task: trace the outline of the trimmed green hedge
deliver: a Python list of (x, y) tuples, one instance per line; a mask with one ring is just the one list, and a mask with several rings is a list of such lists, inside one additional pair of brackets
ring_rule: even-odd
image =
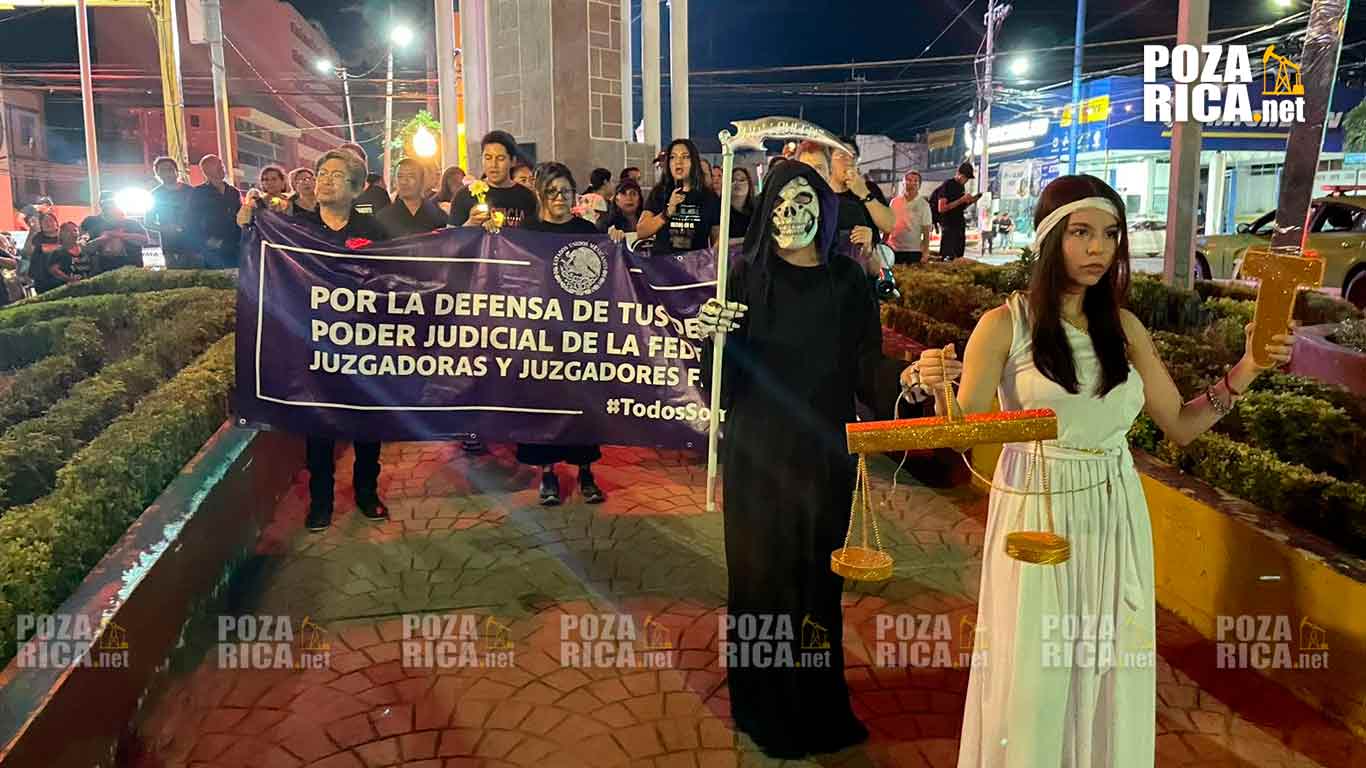
[(46, 358), (22, 370), (15, 376), (10, 389), (0, 401), (0, 431), (39, 414), (64, 395), (77, 382), (87, 377), (103, 364), (106, 349), (99, 331), (92, 321), (78, 318), (67, 324), (56, 354)]
[(167, 270), (153, 271), (137, 267), (124, 267), (47, 292), (23, 302), (22, 306), (94, 295), (134, 294), (197, 287), (227, 290), (236, 290), (236, 273), (222, 270)]
[(965, 349), (969, 332), (958, 326), (937, 320), (921, 312), (903, 307), (885, 304), (881, 308), (882, 325), (929, 347), (942, 347), (950, 343), (954, 343), (959, 351)]
[(13, 426), (0, 439), (0, 513), (12, 506), (33, 501), (51, 490), (57, 472), (77, 450), (101, 432), (114, 418), (132, 408), (136, 402), (233, 328), (235, 313), (233, 293), (216, 290), (217, 295), (187, 305), (157, 329), (138, 340), (136, 356), (108, 365), (97, 375), (75, 385), (67, 397), (53, 404), (43, 415)]
[(0, 330), (11, 329), (23, 332), (39, 323), (61, 318), (80, 317), (90, 319), (104, 332), (111, 333), (137, 325), (151, 319), (157, 319), (177, 310), (188, 302), (200, 300), (205, 296), (225, 293), (224, 289), (207, 287), (189, 287), (150, 293), (86, 296), (42, 303), (19, 304), (0, 308)]
[(55, 610), (90, 570), (222, 424), (227, 415), (228, 393), (234, 379), (234, 336), (228, 335), (161, 387), (142, 400), (133, 411), (117, 419), (58, 472), (55, 491), (34, 503), (12, 509), (0, 519), (0, 666), (16, 653), (16, 616), (22, 613), (49, 613)]
[(52, 354), (64, 336), (69, 325), (75, 320), (71, 317), (61, 317), (35, 323), (23, 328), (12, 328), (0, 329), (0, 371), (10, 370), (27, 366)]

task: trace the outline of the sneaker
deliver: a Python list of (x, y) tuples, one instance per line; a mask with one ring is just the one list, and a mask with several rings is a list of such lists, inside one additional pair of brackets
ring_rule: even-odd
[(552, 472), (547, 472), (542, 474), (539, 496), (541, 505), (546, 506), (558, 506), (561, 502), (560, 489), (557, 476)]
[(362, 515), (368, 520), (375, 522), (382, 522), (388, 520), (389, 516), (387, 508), (377, 495), (367, 497), (357, 498), (357, 506)]
[(321, 532), (327, 530), (330, 526), (332, 514), (332, 509), (330, 505), (326, 507), (310, 507), (306, 520), (306, 528), (311, 532)]
[(487, 454), (488, 450), (485, 444), (480, 440), (475, 439), (471, 440), (462, 440), (462, 446), (463, 450), (472, 455), (482, 455)]
[(585, 502), (589, 504), (600, 504), (604, 502), (606, 498), (604, 492), (597, 486), (591, 471), (585, 468), (580, 470), (579, 478), (580, 490)]

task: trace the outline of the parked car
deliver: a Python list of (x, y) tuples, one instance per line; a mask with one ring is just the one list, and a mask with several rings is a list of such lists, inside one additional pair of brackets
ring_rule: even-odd
[(1141, 216), (1128, 220), (1129, 253), (1132, 258), (1149, 258), (1162, 256), (1165, 251), (1166, 231), (1166, 219), (1152, 216)]
[[(1324, 288), (1341, 289), (1341, 297), (1360, 308), (1366, 309), (1366, 197), (1335, 194), (1312, 201), (1307, 247), (1325, 261)], [(1237, 234), (1198, 237), (1196, 242), (1198, 267), (1205, 275), (1218, 279), (1238, 278), (1243, 257), (1249, 247), (1269, 243), (1275, 214), (1272, 210), (1249, 224), (1239, 225)]]

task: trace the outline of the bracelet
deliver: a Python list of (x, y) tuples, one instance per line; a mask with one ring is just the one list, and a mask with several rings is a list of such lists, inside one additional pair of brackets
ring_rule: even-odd
[(1220, 401), (1215, 392), (1215, 385), (1210, 385), (1207, 389), (1205, 394), (1211, 406), (1219, 418), (1226, 416), (1231, 410), (1230, 405), (1226, 405)]
[(1231, 371), (1229, 371), (1224, 374), (1223, 382), (1226, 389), (1233, 398), (1240, 398), (1245, 394), (1246, 390), (1243, 392), (1236, 391), (1232, 386), (1229, 378)]

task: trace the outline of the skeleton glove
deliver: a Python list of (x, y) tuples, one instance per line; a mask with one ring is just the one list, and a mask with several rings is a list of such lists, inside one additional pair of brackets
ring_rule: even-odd
[(698, 329), (704, 337), (739, 329), (738, 323), (748, 309), (746, 305), (735, 302), (722, 302), (712, 297), (703, 305), (697, 318), (699, 322)]

